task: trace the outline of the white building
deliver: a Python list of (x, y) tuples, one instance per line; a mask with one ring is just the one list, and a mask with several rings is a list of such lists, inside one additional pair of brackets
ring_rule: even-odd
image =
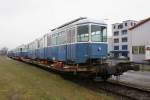
[(113, 41), (112, 36), (108, 36), (107, 38), (108, 44), (108, 53), (109, 55), (112, 50), (112, 46), (113, 48), (112, 43)]
[(129, 49), (128, 44), (129, 46), (129, 41), (128, 36), (129, 38), (129, 32), (128, 34), (129, 30), (128, 29), (136, 25), (137, 21), (131, 20), (127, 20), (125, 21), (121, 22), (123, 23), (118, 23), (112, 24), (112, 34), (113, 32), (112, 37), (113, 39), (112, 44), (113, 48), (112, 46), (112, 51), (113, 57), (118, 58), (120, 56), (130, 57), (129, 56)]
[(146, 48), (144, 48), (148, 45), (150, 45), (150, 17), (146, 19), (141, 21), (136, 25), (133, 27), (129, 29), (130, 33), (130, 47), (129, 45), (130, 49), (130, 60), (136, 62), (142, 62), (144, 61), (146, 56), (145, 53)]

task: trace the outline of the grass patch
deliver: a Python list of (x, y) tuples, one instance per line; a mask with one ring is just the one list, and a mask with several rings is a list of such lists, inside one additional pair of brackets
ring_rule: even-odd
[(10, 58), (4, 57), (0, 57), (0, 100), (115, 100), (114, 98), (106, 95), (107, 94), (96, 92), (91, 90), (74, 83), (68, 80), (64, 80), (62, 77), (58, 75), (32, 66), (24, 63), (9, 59)]
[(150, 65), (140, 65), (140, 70), (143, 71), (150, 71)]

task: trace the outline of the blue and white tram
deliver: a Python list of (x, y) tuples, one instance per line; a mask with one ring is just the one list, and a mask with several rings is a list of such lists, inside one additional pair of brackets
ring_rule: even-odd
[(27, 62), (33, 63), (38, 65), (40, 63), (48, 65), (50, 65), (49, 68), (56, 70), (60, 72), (73, 73), (78, 73), (78, 74), (91, 77), (100, 76), (105, 80), (111, 76), (112, 75), (119, 75), (128, 70), (132, 70), (135, 68), (139, 68), (138, 66), (134, 66), (130, 63), (122, 63), (118, 64), (115, 66), (109, 66), (109, 64), (105, 63), (99, 63), (100, 60), (106, 59), (107, 55), (107, 24), (103, 21), (98, 21), (86, 18), (80, 18), (65, 24), (57, 28), (53, 29), (50, 33), (46, 34), (42, 37), (26, 45), (24, 45), (20, 46), (13, 50), (8, 53), (8, 56), (18, 60), (21, 60)]
[(107, 24), (103, 21), (99, 21), (93, 20), (86, 18), (80, 18), (73, 21), (63, 25), (55, 29), (54, 28), (50, 34), (48, 34), (47, 41), (47, 46), (46, 55), (47, 59), (52, 60), (62, 61), (68, 63), (76, 63), (74, 64), (81, 63), (86, 63), (89, 61), (94, 61), (102, 59), (105, 59), (107, 55)]

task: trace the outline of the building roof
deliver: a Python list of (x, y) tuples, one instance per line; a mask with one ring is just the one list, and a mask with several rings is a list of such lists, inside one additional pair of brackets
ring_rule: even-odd
[(115, 23), (111, 25), (117, 25), (122, 24), (126, 22), (132, 21), (133, 22), (138, 22), (134, 20), (126, 20), (119, 23)]
[(149, 18), (142, 20), (134, 26), (129, 29), (130, 30), (132, 30), (136, 28), (149, 21), (150, 21), (150, 16)]
[(138, 22), (135, 20), (126, 20), (122, 22), (127, 22), (131, 21), (134, 22)]

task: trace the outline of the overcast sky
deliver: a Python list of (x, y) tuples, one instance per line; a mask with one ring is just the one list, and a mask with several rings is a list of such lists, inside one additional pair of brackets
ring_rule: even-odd
[[(37, 38), (38, 38), (47, 33), (52, 29), (69, 21), (75, 19), (79, 17), (86, 17), (98, 19), (107, 19), (108, 24), (110, 24), (123, 21), (124, 20), (139, 20), (144, 19), (148, 17), (150, 17), (150, 8), (149, 3), (150, 5), (150, 0), (0, 0), (0, 48), (4, 46), (6, 46), (10, 48), (13, 48), (21, 44), (25, 44), (30, 42)], [(109, 35), (111, 35), (111, 31), (109, 31)]]

